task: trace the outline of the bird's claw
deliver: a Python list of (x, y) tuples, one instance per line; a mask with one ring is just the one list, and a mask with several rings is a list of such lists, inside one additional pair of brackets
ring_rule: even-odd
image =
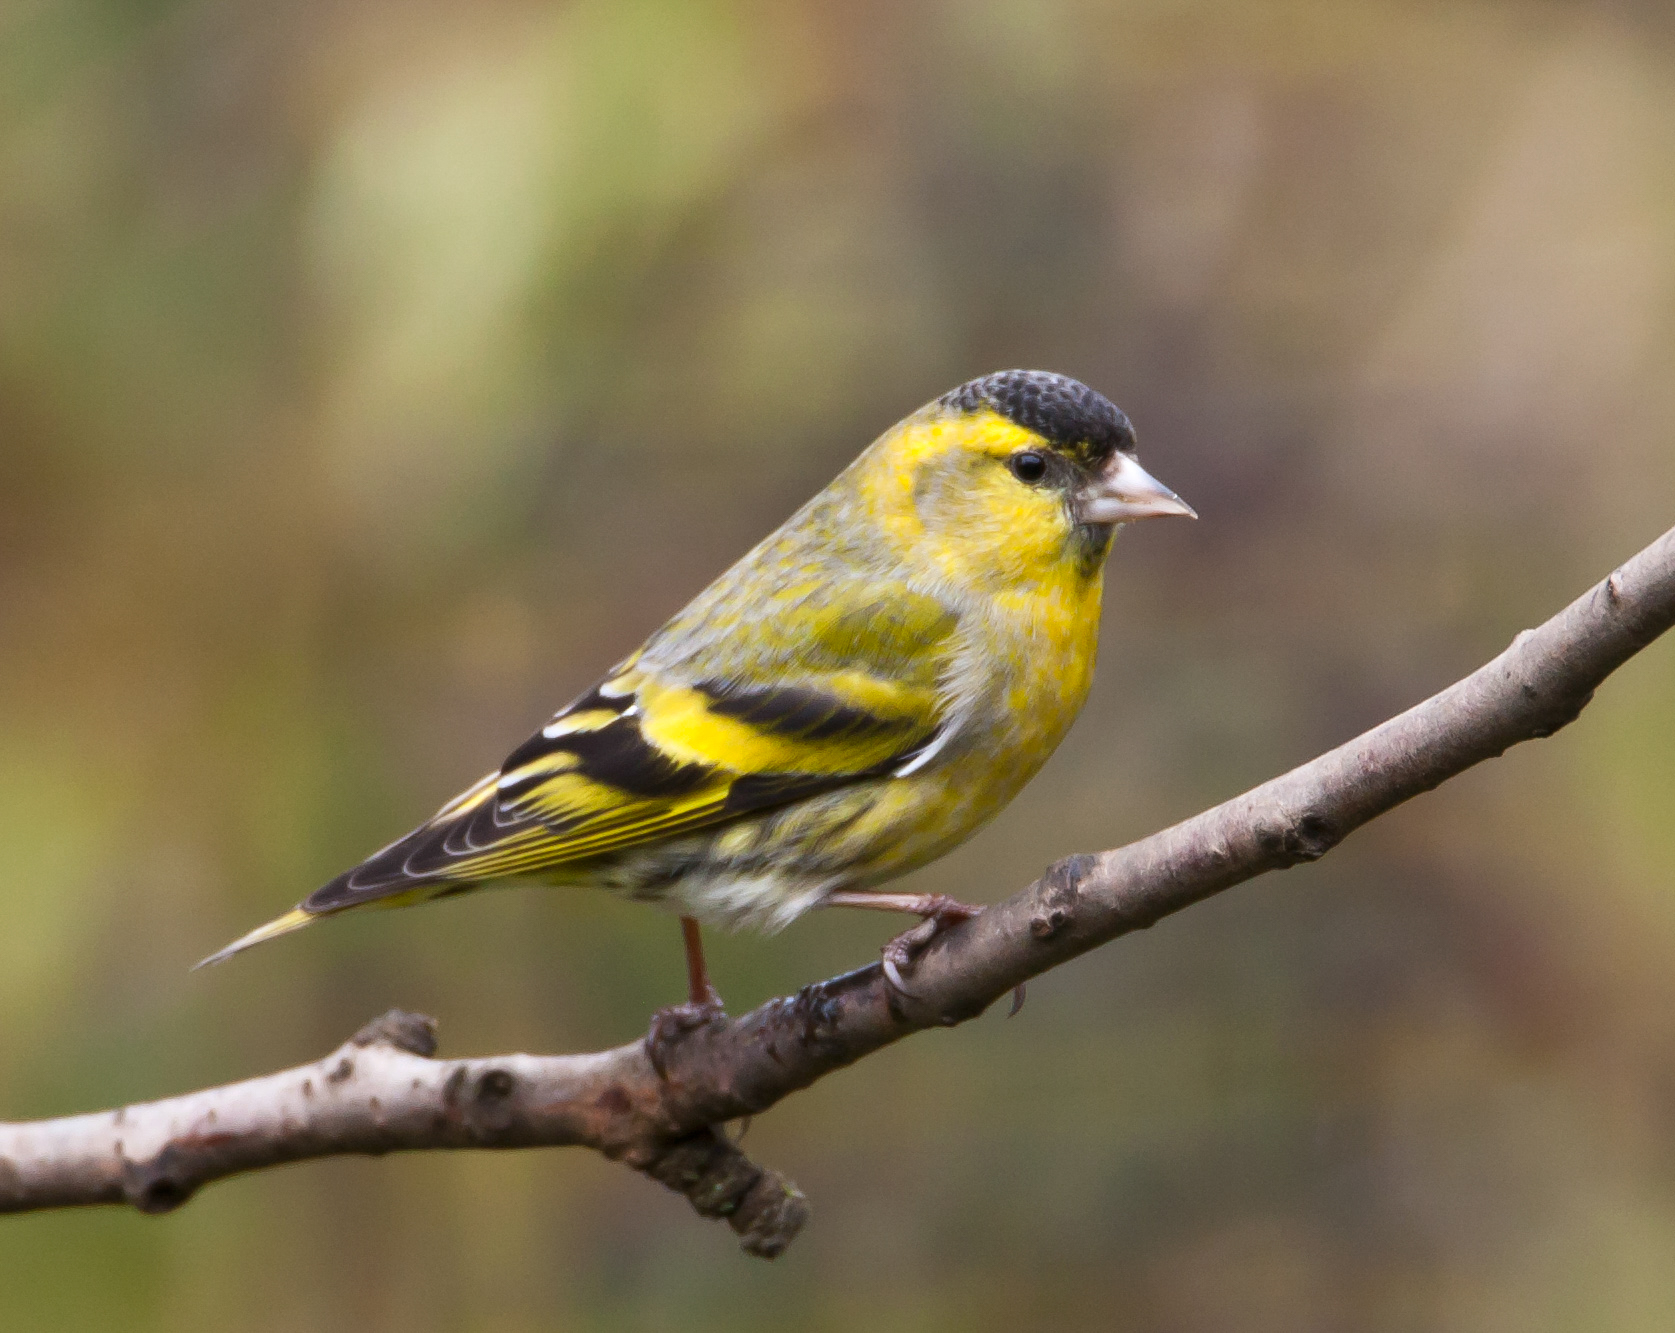
[(881, 950), (881, 966), (888, 983), (896, 992), (909, 999), (920, 998), (905, 984), (902, 971), (911, 969), (917, 957), (939, 933), (954, 924), (980, 915), (984, 908), (963, 903), (946, 895), (937, 895), (926, 900), (924, 918), (915, 926), (887, 942)]
[[(881, 951), (881, 964), (888, 986), (900, 995), (909, 999), (920, 999), (903, 979), (903, 969), (910, 970), (916, 958), (939, 933), (957, 922), (967, 920), (981, 914), (983, 908), (963, 903), (946, 895), (937, 895), (926, 902), (926, 914), (918, 925), (890, 940)], [(1007, 1016), (1012, 1018), (1023, 1007), (1026, 991), (1021, 982), (1013, 991), (1012, 1003)]]
[(727, 1016), (720, 998), (712, 988), (706, 1001), (700, 1003), (690, 1001), (662, 1008), (654, 1013), (643, 1043), (647, 1058), (660, 1079), (667, 1079), (668, 1060), (675, 1047), (690, 1033)]

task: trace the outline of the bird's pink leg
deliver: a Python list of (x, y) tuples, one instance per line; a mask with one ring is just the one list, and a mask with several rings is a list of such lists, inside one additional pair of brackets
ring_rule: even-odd
[(695, 918), (683, 915), (680, 919), (682, 930), (689, 981), (689, 1003), (695, 1006), (719, 1007), (721, 1003), (720, 997), (709, 981), (702, 943), (700, 924)]
[(947, 924), (975, 917), (983, 911), (982, 907), (964, 903), (947, 895), (839, 891), (829, 895), (821, 905), (860, 908), (911, 914), (927, 919), (942, 919)]

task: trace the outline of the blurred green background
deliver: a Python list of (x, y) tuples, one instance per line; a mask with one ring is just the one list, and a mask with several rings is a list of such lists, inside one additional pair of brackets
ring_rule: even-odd
[[(631, 1039), (683, 986), (677, 929), (658, 913), (587, 894), (508, 892), (319, 928), (200, 974), (187, 966), (411, 825), (499, 758), (908, 410), (969, 376), (1016, 364), (1077, 374), (1130, 411), (1148, 464), (1204, 517), (1127, 533), (1115, 551), (1095, 697), (1056, 759), (998, 823), (914, 884), (985, 901), (1021, 887), (1053, 856), (1135, 838), (1309, 757), (1471, 669), (1675, 520), (1675, 20), (1662, 0), (848, 3), (8, 0), (0, 19), (0, 1117), (45, 1117), (163, 1095), (315, 1058), (391, 1004), (438, 1014), (445, 1053), (590, 1049)], [(454, 1154), (304, 1165), (218, 1185), (165, 1220), (112, 1210), (0, 1219), (0, 1328), (34, 1330), (1477, 1330), (1668, 1329), (1675, 1300), (1675, 646), (1633, 661), (1571, 730), (1474, 772), (1358, 834), (1324, 863), (1262, 880), (1039, 980), (1022, 1016), (919, 1037), (786, 1102), (751, 1128), (751, 1148), (809, 1190), (815, 1221), (777, 1265), (751, 1261), (678, 1198), (586, 1153)], [(735, 1009), (870, 959), (895, 923), (833, 912), (772, 938), (715, 938), (717, 981)]]

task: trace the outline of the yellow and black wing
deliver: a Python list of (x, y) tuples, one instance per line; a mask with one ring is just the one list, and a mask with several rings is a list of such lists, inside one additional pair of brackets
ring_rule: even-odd
[(386, 899), (420, 898), (493, 879), (539, 875), (900, 769), (935, 740), (939, 713), (934, 691), (851, 671), (756, 687), (704, 681), (687, 685), (631, 663), (571, 704), (511, 755), (501, 768), (446, 805), (429, 822), (316, 891), (300, 907), (311, 916)]
[(449, 802), (432, 819), (317, 890), (295, 909), (204, 960), (211, 963), (329, 914), (364, 905), (401, 906), (509, 877), (563, 879), (566, 869), (866, 779), (905, 771), (933, 756), (954, 724), (944, 713), (939, 666), (955, 617), (933, 600), (899, 588), (877, 603), (837, 606), (822, 615), (805, 599), (798, 615), (783, 615), (773, 598), (736, 601), (761, 617), (739, 652), (739, 637), (698, 621), (696, 632), (678, 618), (652, 639), (666, 659), (654, 662), (651, 648), (626, 660), (510, 755), (504, 765)]

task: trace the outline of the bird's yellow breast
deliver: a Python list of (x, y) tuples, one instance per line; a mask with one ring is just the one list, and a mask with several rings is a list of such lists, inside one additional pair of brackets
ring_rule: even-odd
[(1004, 802), (1035, 773), (1068, 731), (1089, 695), (1096, 661), (1101, 582), (1097, 573), (1091, 578), (1067, 578), (997, 595), (989, 612), (973, 630), (972, 656), (983, 654), (991, 664), (988, 681), (973, 709), (973, 744), (983, 746), (998, 763), (995, 777)]

